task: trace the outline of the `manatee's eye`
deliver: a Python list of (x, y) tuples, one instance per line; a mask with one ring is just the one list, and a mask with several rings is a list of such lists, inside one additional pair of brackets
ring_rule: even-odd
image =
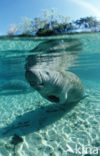
[(46, 74), (49, 76), (50, 75), (48, 71), (46, 71)]
[(53, 95), (49, 95), (51, 96), (48, 96), (48, 100), (52, 101), (53, 102), (59, 102), (59, 98)]

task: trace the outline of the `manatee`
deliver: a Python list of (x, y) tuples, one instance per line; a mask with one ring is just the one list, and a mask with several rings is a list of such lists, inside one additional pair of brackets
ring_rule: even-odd
[(51, 70), (47, 68), (43, 69), (44, 68), (38, 68), (33, 66), (33, 67), (30, 68), (26, 70), (26, 78), (28, 82), (29, 82), (31, 87), (38, 91), (43, 97), (52, 102), (54, 102), (60, 104), (74, 103), (78, 102), (82, 99), (84, 92), (83, 86), (80, 79), (74, 73), (67, 71), (59, 71)]
[(79, 40), (75, 39), (55, 39), (53, 40), (48, 40), (40, 42), (40, 44), (30, 51), (29, 55), (26, 59), (25, 70), (26, 70), (25, 74), (26, 80), (30, 83), (31, 87), (38, 91), (43, 97), (52, 102), (54, 102), (60, 104), (75, 103), (79, 101), (83, 98), (83, 86), (80, 79), (73, 73), (69, 71), (71, 66), (78, 66), (79, 61), (78, 59), (78, 55), (76, 55), (81, 53), (81, 44)]

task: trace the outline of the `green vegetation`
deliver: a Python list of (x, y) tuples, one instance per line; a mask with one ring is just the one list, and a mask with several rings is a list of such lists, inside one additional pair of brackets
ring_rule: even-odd
[(100, 21), (99, 21), (94, 17), (87, 17), (81, 18), (77, 20), (73, 21), (71, 21), (70, 17), (60, 15), (56, 15), (55, 13), (55, 9), (52, 9), (50, 13), (48, 10), (44, 10), (43, 13), (44, 14), (40, 17), (37, 17), (33, 19), (27, 18), (29, 17), (24, 17), (20, 22), (18, 25), (10, 25), (9, 29), (8, 30), (8, 34), (9, 36), (13, 36), (15, 35), (24, 37), (27, 36), (27, 37), (32, 36), (47, 36), (61, 34), (66, 34), (78, 32), (93, 32), (100, 31)]

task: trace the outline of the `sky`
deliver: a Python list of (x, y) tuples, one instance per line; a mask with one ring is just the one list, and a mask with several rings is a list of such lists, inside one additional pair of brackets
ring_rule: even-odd
[(61, 14), (65, 16), (70, 16), (72, 20), (73, 19), (77, 19), (81, 17), (92, 16), (96, 17), (100, 19), (100, 0), (0, 0), (0, 35), (6, 35), (9, 27), (9, 25), (14, 24), (18, 24), (22, 18), (22, 17), (27, 16), (28, 18), (32, 18), (41, 16), (42, 15), (42, 11), (45, 9), (52, 10), (50, 9), (55, 8), (56, 12), (57, 15)]

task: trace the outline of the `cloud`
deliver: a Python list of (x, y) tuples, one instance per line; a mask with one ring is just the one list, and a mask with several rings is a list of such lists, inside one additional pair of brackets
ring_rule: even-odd
[(100, 18), (100, 13), (99, 9), (98, 9), (93, 5), (88, 2), (81, 0), (71, 0), (77, 4), (82, 6), (88, 9), (93, 13), (95, 14), (93, 15), (99, 18)]

